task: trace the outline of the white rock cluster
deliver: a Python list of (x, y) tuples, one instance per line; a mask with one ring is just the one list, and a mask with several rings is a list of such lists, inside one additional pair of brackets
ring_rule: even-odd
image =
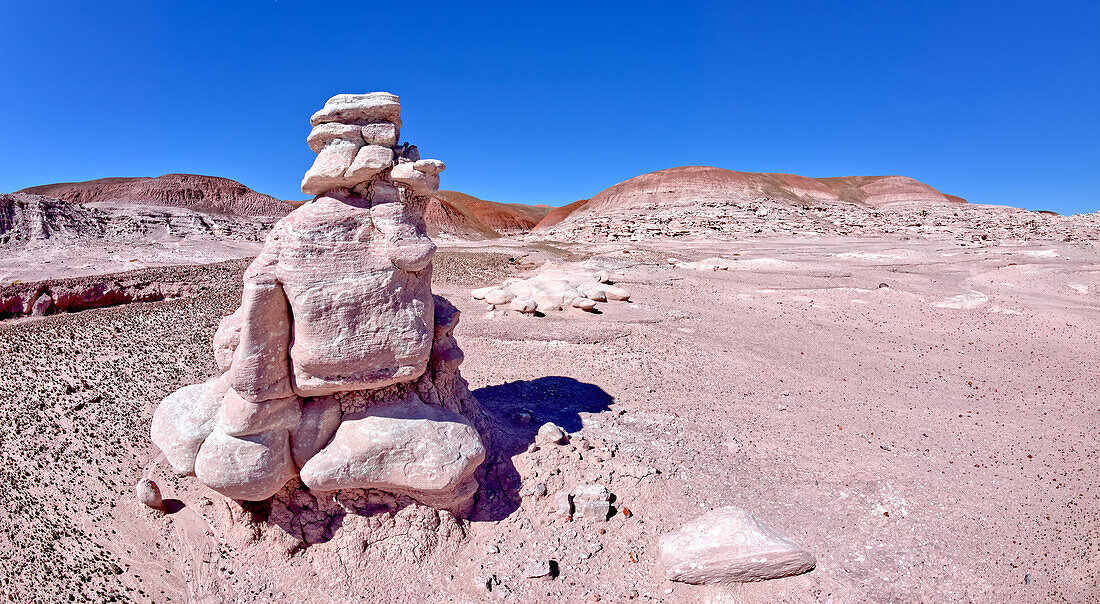
[(610, 274), (606, 270), (594, 272), (571, 269), (546, 268), (530, 278), (513, 278), (505, 280), (501, 285), (472, 290), (472, 297), (476, 300), (483, 300), (491, 309), (503, 309), (525, 314), (538, 312), (560, 311), (566, 308), (575, 308), (586, 311), (595, 311), (598, 302), (619, 301), (630, 301), (630, 291), (612, 284)]
[(443, 162), (420, 159), (415, 146), (397, 144), (401, 123), (398, 96), (380, 93), (336, 95), (310, 119), (314, 127), (306, 142), (319, 155), (302, 182), (303, 192), (317, 196), (276, 223), (259, 255), (246, 272), (241, 308), (222, 321), (212, 343), (221, 373), (202, 384), (185, 387), (167, 397), (154, 413), (152, 439), (179, 473), (196, 475), (206, 486), (237, 500), (265, 500), (280, 492), (288, 482), (299, 481), (309, 490), (323, 492), (365, 488), (409, 497), (429, 506), (464, 514), (479, 486), (474, 474), (487, 454), (477, 427), (479, 408), (457, 371), (463, 356), (452, 335), (459, 316), (457, 309), (431, 292), (431, 260), (436, 247), (426, 235), (423, 213), (430, 194), (437, 190)]

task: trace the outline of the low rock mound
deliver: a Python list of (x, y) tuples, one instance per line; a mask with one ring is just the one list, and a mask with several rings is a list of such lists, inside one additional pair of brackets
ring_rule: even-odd
[(217, 213), (238, 216), (267, 216), (280, 217), (289, 213), (292, 207), (287, 203), (252, 190), (240, 183), (226, 178), (189, 174), (167, 174), (157, 177), (112, 177), (80, 182), (48, 184), (26, 188), (18, 192), (47, 196), (78, 204), (92, 204), (101, 203), (177, 207), (208, 213)]

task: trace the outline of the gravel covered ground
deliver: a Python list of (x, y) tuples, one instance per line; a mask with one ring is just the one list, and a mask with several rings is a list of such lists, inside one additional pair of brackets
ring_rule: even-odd
[[(435, 288), (465, 312), (456, 334), (467, 355), (462, 371), (509, 446), (491, 459), (483, 503), (473, 521), (436, 539), (407, 515), (379, 520), (408, 541), (353, 544), (338, 538), (302, 549), (252, 511), (228, 504), (190, 479), (171, 477), (147, 437), (152, 410), (167, 393), (215, 373), (209, 342), (218, 321), (239, 303), (239, 264), (192, 269), (205, 286), (195, 297), (0, 323), (0, 480), (0, 594), (11, 601), (398, 601), (892, 601), (1083, 602), (1100, 592), (1100, 498), (1097, 431), (1100, 426), (1100, 256), (1090, 244), (1074, 242), (968, 245), (881, 238), (581, 246), (499, 243), (443, 249), (436, 262)], [(655, 538), (714, 507), (731, 504), (747, 508), (818, 556), (818, 568), (803, 576), (736, 588), (694, 587), (666, 581), (657, 562)], [(597, 255), (633, 293), (632, 303), (600, 303), (601, 315), (570, 311), (538, 317), (488, 315), (468, 292), (549, 260)], [(609, 521), (568, 520), (550, 513), (554, 493), (582, 482), (603, 482), (616, 496)], [(159, 516), (136, 505), (130, 491), (143, 473), (158, 480), (175, 513)], [(540, 423), (553, 420), (574, 435), (569, 445), (529, 447)], [(720, 255), (733, 261), (730, 270), (702, 271), (671, 266), (667, 256), (689, 261)], [(529, 562), (554, 560), (558, 576), (550, 581), (523, 578)]]

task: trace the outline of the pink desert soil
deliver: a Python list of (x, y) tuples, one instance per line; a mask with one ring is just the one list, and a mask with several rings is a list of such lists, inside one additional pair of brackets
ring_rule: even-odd
[[(208, 287), (191, 297), (0, 323), (0, 414), (7, 431), (0, 444), (0, 477), (6, 485), (0, 510), (0, 595), (16, 601), (104, 600), (195, 602), (479, 602), (697, 602), (1086, 602), (1100, 593), (1100, 468), (1096, 435), (1100, 424), (1100, 263), (1095, 241), (972, 242), (894, 237), (762, 237), (727, 243), (558, 244), (502, 240), (445, 245), (437, 258), (434, 289), (464, 311), (456, 335), (467, 356), (461, 370), (491, 415), (506, 450), (492, 458), (474, 519), (442, 536), (402, 510), (374, 518), (389, 537), (379, 542), (350, 541), (335, 522), (329, 540), (306, 547), (264, 519), (264, 510), (228, 504), (190, 479), (175, 479), (148, 439), (150, 416), (164, 395), (216, 372), (209, 344), (218, 320), (240, 302), (239, 271), (206, 266)], [(658, 564), (656, 538), (705, 512), (730, 503), (750, 510), (815, 554), (817, 570), (797, 577), (734, 587), (700, 587), (668, 582)], [(583, 260), (611, 269), (632, 302), (601, 304), (602, 315), (570, 311), (538, 317), (491, 316), (468, 293), (542, 261)], [(605, 483), (615, 496), (609, 521), (568, 520), (550, 513), (554, 493), (582, 481)], [(131, 488), (144, 475), (157, 480), (171, 508), (165, 516), (136, 503)], [(568, 445), (531, 447), (534, 431), (553, 420), (573, 434)], [(549, 582), (522, 577), (530, 560), (555, 560), (559, 575)], [(722, 255), (730, 270), (698, 271), (668, 263), (670, 255), (687, 262)]]

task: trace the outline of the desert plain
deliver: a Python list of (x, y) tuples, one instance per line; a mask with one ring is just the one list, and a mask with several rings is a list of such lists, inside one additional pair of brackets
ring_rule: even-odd
[[(893, 234), (874, 236), (748, 235), (731, 240), (545, 241), (534, 235), (439, 244), (432, 287), (463, 311), (456, 336), (465, 353), (464, 374), (504, 444), (489, 457), (478, 507), (469, 519), (441, 528), (438, 520), (402, 510), (372, 518), (343, 518), (308, 545), (267, 519), (270, 509), (234, 503), (171, 471), (147, 436), (153, 409), (166, 394), (217, 373), (209, 343), (220, 319), (238, 305), (245, 260), (144, 271), (150, 280), (201, 282), (204, 287), (175, 299), (21, 318), (0, 322), (0, 413), (7, 428), (0, 450), (4, 482), (1, 591), (10, 601), (264, 602), (269, 601), (655, 601), (659, 602), (1090, 601), (1100, 589), (1100, 499), (1096, 434), (1100, 412), (1100, 264), (1096, 240), (1000, 239)], [(657, 538), (706, 511), (727, 504), (749, 509), (817, 556), (817, 569), (796, 577), (732, 586), (696, 586), (667, 581), (658, 562)], [(601, 303), (596, 314), (573, 309), (532, 315), (490, 309), (470, 291), (548, 266), (606, 270), (631, 293), (630, 301)], [(614, 495), (608, 520), (566, 519), (553, 512), (552, 495), (582, 482), (604, 483)], [(146, 509), (131, 494), (142, 476), (156, 480), (170, 508), (166, 515)], [(536, 444), (535, 431), (550, 420), (570, 434), (567, 445)], [(531, 561), (554, 561), (552, 580), (525, 578)], [(377, 525), (379, 540), (352, 539), (351, 520)]]

